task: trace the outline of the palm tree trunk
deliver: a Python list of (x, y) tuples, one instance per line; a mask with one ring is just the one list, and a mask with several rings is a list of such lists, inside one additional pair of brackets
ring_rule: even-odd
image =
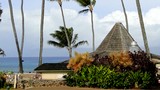
[(12, 4), (11, 0), (8, 0), (9, 4), (10, 11), (11, 21), (12, 26), (15, 39), (17, 49), (18, 53), (19, 61), (19, 73), (23, 73), (23, 66), (22, 61), (22, 57), (20, 49), (17, 35), (16, 31), (16, 27), (15, 26), (13, 13)]
[(93, 51), (95, 51), (95, 40), (94, 27), (93, 15), (93, 11), (91, 9), (90, 13), (91, 11), (91, 19), (92, 31), (92, 39), (93, 39), (92, 43), (93, 47)]
[(44, 18), (44, 14), (45, 4), (45, 0), (42, 0), (42, 4), (41, 13), (41, 19), (40, 32), (40, 46), (39, 59), (39, 65), (43, 64), (42, 63), (42, 59), (43, 45), (43, 32)]
[(143, 37), (144, 44), (146, 52), (149, 58), (151, 59), (150, 51), (149, 48), (148, 44), (147, 37), (145, 30), (143, 19), (141, 8), (139, 0), (136, 0), (137, 10), (138, 10), (139, 20), (140, 24)]
[(69, 40), (68, 34), (66, 28), (65, 20), (62, 6), (62, 2), (60, 1), (58, 1), (59, 5), (61, 9), (62, 18), (63, 20), (64, 27), (65, 31), (64, 29), (66, 37), (68, 44), (69, 52), (69, 56), (71, 59), (72, 56), (71, 43)]
[(22, 34), (21, 47), (21, 54), (23, 58), (23, 53), (24, 41), (24, 32), (25, 34), (24, 25), (24, 17), (23, 4), (23, 0), (21, 0), (21, 8), (22, 20)]
[[(1, 14), (3, 13), (3, 11), (0, 6), (0, 16), (1, 18)], [(1, 19), (0, 17), (0, 21), (1, 23)], [(0, 2), (0, 4), (1, 4), (1, 3)]]
[(128, 20), (126, 11), (125, 6), (123, 0), (121, 0), (122, 8), (123, 6), (123, 11), (125, 16), (126, 26), (127, 31), (129, 31)]

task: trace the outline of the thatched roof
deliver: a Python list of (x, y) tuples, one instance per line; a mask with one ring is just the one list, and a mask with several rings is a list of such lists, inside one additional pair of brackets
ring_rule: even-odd
[[(135, 41), (134, 40), (131, 35), (130, 35), (126, 29), (123, 25), (123, 24), (119, 22), (117, 23), (116, 23), (108, 34), (104, 39), (97, 49), (96, 50), (96, 51), (91, 54), (93, 55), (97, 54), (101, 56), (109, 54), (110, 52), (119, 51), (129, 51), (130, 45), (131, 47), (131, 42)], [(140, 48), (139, 45), (138, 47)]]

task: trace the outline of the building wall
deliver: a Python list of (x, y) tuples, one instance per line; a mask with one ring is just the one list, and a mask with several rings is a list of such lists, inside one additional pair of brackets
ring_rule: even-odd
[(42, 73), (42, 79), (49, 80), (56, 80), (54, 79), (59, 80), (64, 80), (63, 76), (68, 74), (66, 73)]

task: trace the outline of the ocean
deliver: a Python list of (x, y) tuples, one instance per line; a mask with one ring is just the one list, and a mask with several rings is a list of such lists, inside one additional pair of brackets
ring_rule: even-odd
[[(17, 73), (18, 73), (18, 69), (19, 71), (18, 66), (18, 57), (0, 57), (0, 71), (7, 72), (11, 71)], [(28, 73), (29, 72), (33, 72), (36, 67), (38, 66), (39, 58), (40, 57), (24, 57), (23, 60), (23, 68), (24, 72)], [(61, 62), (65, 60), (67, 60), (70, 58), (66, 57), (43, 57), (43, 63), (56, 63)]]

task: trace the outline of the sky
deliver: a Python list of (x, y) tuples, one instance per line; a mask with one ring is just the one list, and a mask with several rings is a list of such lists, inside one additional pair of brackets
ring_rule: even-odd
[[(96, 4), (94, 8), (94, 17), (95, 39), (95, 43), (96, 49), (108, 33), (112, 28), (116, 22), (121, 22), (125, 25), (125, 20), (120, 0), (97, 0)], [(24, 0), (25, 25), (25, 41), (23, 57), (38, 57), (39, 53), (39, 45), (40, 27), (41, 5), (41, 0)], [(84, 14), (78, 14), (78, 11), (85, 9), (79, 5), (75, 0), (71, 0), (68, 2), (63, 0), (63, 6), (66, 23), (66, 27), (73, 27), (75, 35), (77, 32), (79, 36), (78, 41), (83, 40), (87, 40), (89, 43), (89, 45), (84, 45), (79, 47), (73, 51), (82, 52), (80, 53), (87, 52), (92, 52), (92, 37), (90, 17), (90, 13)], [(159, 38), (160, 30), (160, 16), (159, 18), (160, 12), (160, 0), (140, 0), (147, 36), (148, 41), (151, 52), (159, 55), (160, 43), (160, 36)], [(59, 6), (57, 2), (49, 2), (49, 0), (46, 0), (45, 8), (44, 39), (44, 44), (43, 57), (53, 57), (68, 56), (68, 52), (67, 52), (66, 48), (61, 49), (47, 44), (47, 41), (53, 39), (49, 34), (54, 32), (54, 31), (59, 29), (59, 26), (63, 26), (62, 18)], [(0, 0), (1, 6), (3, 12), (1, 17), (2, 21), (0, 23), (0, 46), (5, 52), (7, 57), (13, 57), (17, 56), (17, 51), (12, 28), (11, 23), (9, 9), (8, 0)], [(144, 49), (143, 39), (139, 23), (138, 15), (135, 0), (124, 0), (127, 12), (129, 23), (129, 31), (132, 36), (141, 48)], [(14, 17), (16, 26), (17, 33), (19, 38), (19, 43), (21, 39), (21, 21), (20, 4), (21, 0), (12, 0), (14, 13)]]

